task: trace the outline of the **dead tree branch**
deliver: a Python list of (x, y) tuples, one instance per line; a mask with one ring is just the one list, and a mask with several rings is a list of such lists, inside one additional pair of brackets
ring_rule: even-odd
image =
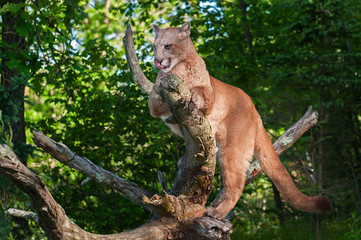
[(132, 31), (130, 25), (128, 25), (125, 35), (123, 39), (123, 43), (125, 50), (127, 61), (132, 74), (132, 76), (137, 86), (146, 94), (150, 96), (153, 94), (157, 94), (153, 91), (153, 83), (147, 79), (142, 70), (140, 67), (135, 51), (133, 37)]
[(65, 145), (61, 143), (55, 141), (43, 134), (44, 133), (35, 129), (33, 132), (34, 135), (33, 140), (36, 145), (51, 155), (56, 159), (62, 163), (86, 175), (98, 183), (102, 185), (107, 186), (117, 191), (127, 198), (131, 201), (145, 208), (150, 211), (154, 210), (142, 201), (145, 196), (149, 198), (154, 195), (146, 190), (140, 188), (134, 183), (126, 180), (96, 165), (88, 159), (84, 157), (79, 156), (71, 150)]
[(38, 223), (39, 222), (38, 217), (38, 215), (36, 213), (22, 210), (11, 208), (9, 208), (9, 209), (5, 211), (5, 213), (12, 216), (17, 217), (23, 218), (27, 220), (31, 220), (30, 219)]

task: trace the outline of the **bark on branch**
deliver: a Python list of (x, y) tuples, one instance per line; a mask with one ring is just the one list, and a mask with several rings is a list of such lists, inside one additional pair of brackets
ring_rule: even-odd
[(132, 76), (136, 84), (142, 91), (148, 95), (156, 94), (153, 90), (153, 83), (147, 79), (142, 70), (140, 67), (135, 51), (132, 30), (130, 25), (128, 25), (126, 31), (125, 36), (123, 39), (123, 43), (125, 50), (127, 61), (132, 74)]
[(4, 212), (7, 214), (16, 217), (24, 218), (24, 219), (28, 220), (30, 219), (38, 223), (39, 222), (38, 217), (38, 215), (36, 213), (22, 210), (11, 208), (10, 208)]
[(131, 201), (141, 206), (150, 211), (154, 210), (142, 201), (145, 196), (149, 198), (154, 195), (146, 190), (140, 188), (134, 183), (126, 180), (96, 165), (88, 159), (84, 157), (79, 156), (71, 150), (65, 145), (61, 143), (55, 141), (43, 134), (44, 133), (35, 129), (33, 132), (34, 135), (33, 140), (36, 145), (51, 155), (56, 159), (62, 163), (86, 175), (95, 181), (100, 184), (111, 188), (117, 191), (127, 198)]

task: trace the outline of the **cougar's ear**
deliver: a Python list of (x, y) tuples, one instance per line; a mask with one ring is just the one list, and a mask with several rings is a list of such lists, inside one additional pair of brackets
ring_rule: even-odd
[(191, 25), (190, 22), (187, 22), (183, 24), (178, 30), (178, 32), (182, 38), (185, 38), (189, 36), (190, 34), (190, 29)]
[(158, 32), (162, 29), (160, 27), (154, 24), (152, 24), (153, 31), (157, 34), (158, 34)]

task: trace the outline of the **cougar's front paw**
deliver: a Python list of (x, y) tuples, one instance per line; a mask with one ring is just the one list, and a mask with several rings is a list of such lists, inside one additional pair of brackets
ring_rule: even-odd
[(208, 207), (205, 212), (204, 215), (207, 216), (211, 217), (218, 220), (222, 220), (223, 219), (219, 212), (218, 212), (216, 208), (212, 207)]
[(204, 101), (203, 97), (201, 95), (194, 93), (193, 93), (192, 97), (192, 101), (197, 109), (203, 109), (204, 107), (205, 102)]

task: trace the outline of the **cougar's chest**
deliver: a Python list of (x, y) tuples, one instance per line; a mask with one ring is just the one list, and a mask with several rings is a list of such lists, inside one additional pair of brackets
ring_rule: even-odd
[(209, 85), (209, 75), (205, 65), (204, 62), (194, 63), (190, 63), (185, 62), (178, 64), (172, 69), (171, 73), (177, 75), (183, 79), (186, 83), (189, 89), (196, 87), (207, 85)]

